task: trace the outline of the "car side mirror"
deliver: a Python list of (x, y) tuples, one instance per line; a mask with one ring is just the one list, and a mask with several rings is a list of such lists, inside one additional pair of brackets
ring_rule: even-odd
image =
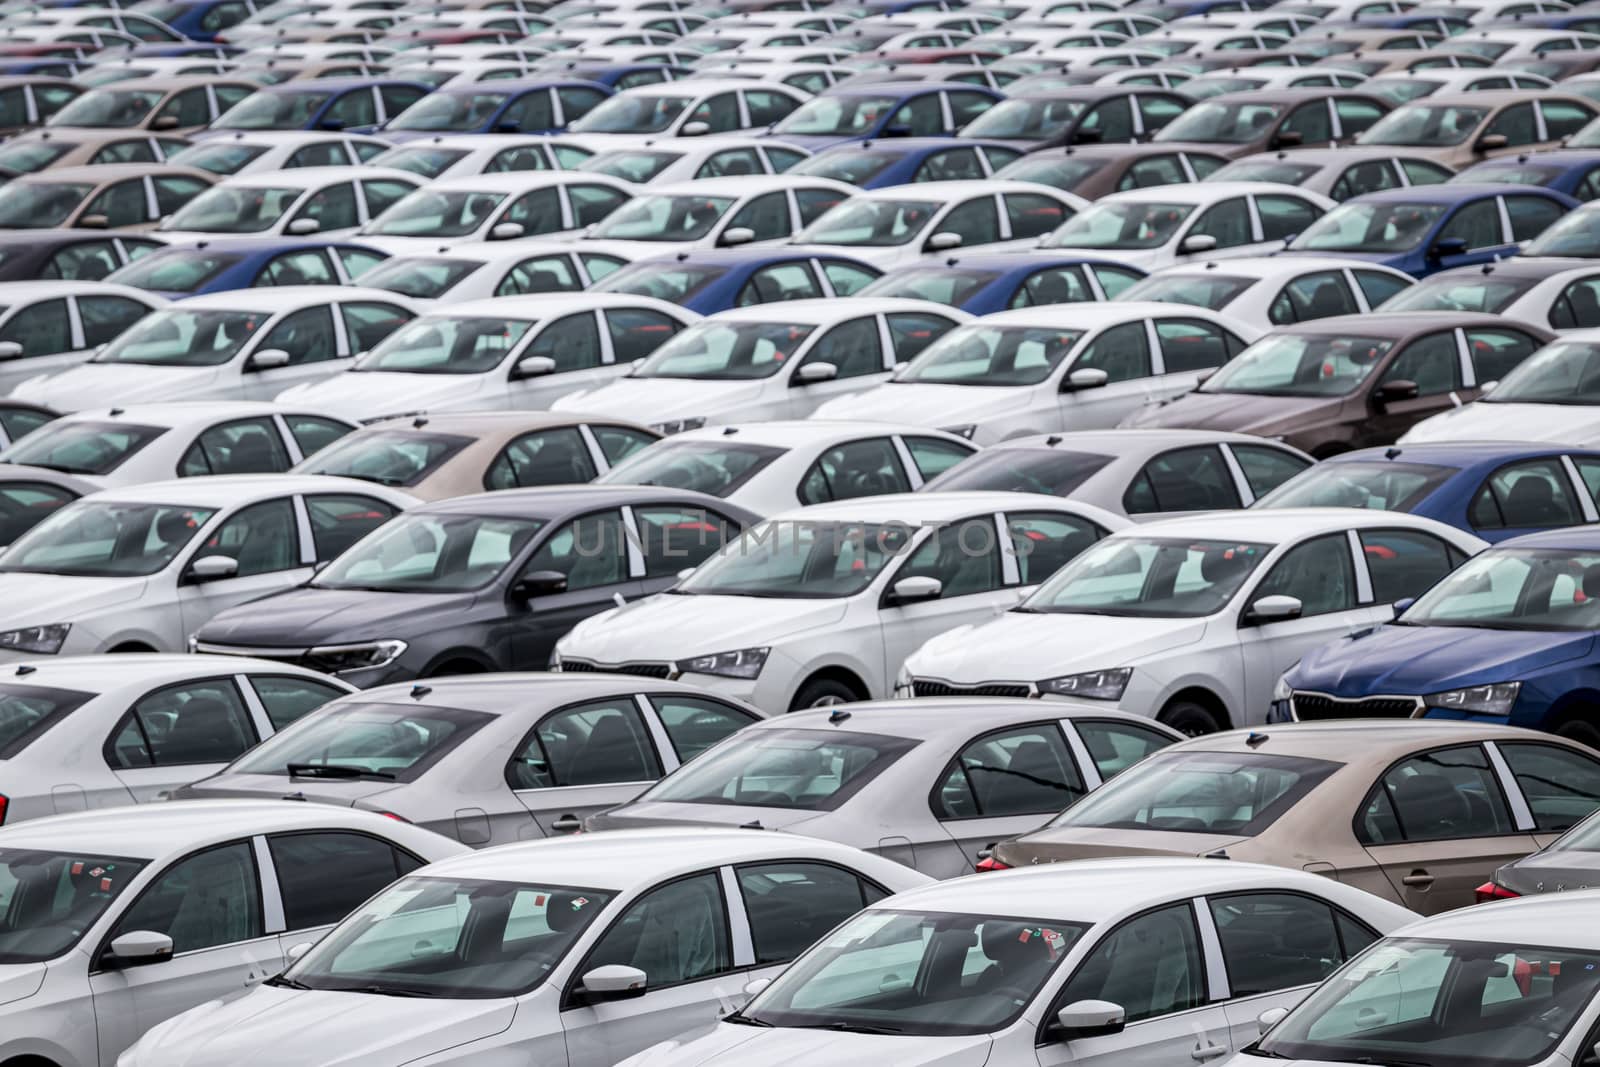
[(961, 235), (953, 232), (944, 231), (933, 234), (925, 243), (925, 250), (932, 252), (944, 251), (956, 248), (962, 245), (963, 239)]
[(522, 237), (526, 231), (524, 224), (513, 222), (502, 222), (492, 227), (487, 236), (487, 240), (496, 241), (512, 240)]
[(281, 368), (289, 365), (291, 359), (290, 355), (286, 350), (275, 348), (259, 350), (251, 356), (247, 362), (245, 369), (249, 371), (261, 371)]
[(722, 247), (729, 247), (747, 244), (755, 240), (756, 235), (754, 230), (748, 227), (734, 227), (724, 231), (716, 243)]
[(642, 970), (630, 966), (613, 964), (595, 968), (583, 974), (578, 991), (587, 1003), (637, 998), (644, 995), (647, 990), (647, 976)]
[(772, 984), (772, 979), (768, 978), (758, 978), (748, 982), (741, 988), (744, 995), (752, 999), (763, 991)]
[(557, 366), (555, 361), (552, 357), (544, 356), (529, 356), (519, 361), (513, 368), (511, 376), (513, 380), (518, 380), (545, 376), (556, 372)]
[(299, 218), (290, 222), (285, 231), (291, 235), (306, 235), (318, 232), (322, 228), (319, 220), (312, 218)]
[(1285, 1007), (1274, 1007), (1261, 1012), (1257, 1017), (1258, 1033), (1263, 1036), (1289, 1014), (1289, 1009)]
[(1181, 242), (1178, 249), (1180, 254), (1196, 254), (1213, 251), (1217, 246), (1217, 238), (1207, 234), (1195, 234), (1184, 238)]
[(911, 126), (903, 124), (896, 124), (885, 127), (880, 136), (890, 138), (905, 138), (913, 136), (914, 132)]
[(1196, 387), (1202, 385), (1213, 376), (1215, 375), (1220, 368), (1214, 367), (1201, 369), (1196, 376)]
[(942, 583), (939, 579), (927, 576), (911, 576), (898, 580), (891, 588), (885, 602), (893, 606), (900, 606), (937, 599), (942, 595)]
[(1486, 134), (1478, 139), (1473, 149), (1479, 153), (1503, 149), (1508, 146), (1508, 139), (1506, 135), (1500, 134)]
[(702, 121), (692, 121), (685, 124), (680, 130), (680, 136), (691, 137), (703, 136), (708, 134), (712, 131), (709, 123)]
[(513, 598), (523, 602), (541, 596), (546, 596), (561, 593), (567, 589), (568, 579), (566, 574), (557, 571), (546, 570), (531, 572), (515, 580), (510, 587), (510, 592)]
[(1096, 129), (1079, 129), (1073, 136), (1072, 140), (1073, 144), (1098, 144), (1104, 141), (1103, 131)]
[(805, 363), (798, 368), (794, 377), (796, 385), (809, 385), (835, 380), (838, 376), (838, 367), (833, 362), (819, 362)]
[(151, 129), (157, 131), (178, 129), (179, 125), (179, 121), (176, 116), (168, 115), (163, 115), (155, 118), (151, 124)]
[(503, 121), (496, 124), (495, 131), (499, 133), (515, 133), (520, 132), (520, 123), (516, 121)]
[[(1498, 387), (1499, 383), (1498, 379), (1485, 382), (1480, 385), (1480, 395), (1487, 395)], [(5, 358), (2, 354), (0, 358)]]
[(1122, 1006), (1107, 1001), (1095, 1000), (1080, 1000), (1067, 1005), (1057, 1011), (1051, 1036), (1068, 1041), (1076, 1039), (1114, 1035), (1122, 1032), (1125, 1025), (1125, 1012)]
[(1414, 399), (1419, 395), (1419, 388), (1416, 382), (1403, 379), (1395, 379), (1381, 384), (1375, 389), (1373, 395), (1375, 400), (1381, 405), (1393, 402)]
[(0, 360), (6, 360), (18, 358), (23, 355), (23, 347), (20, 343), (12, 341), (0, 342)]
[(1465, 254), (1468, 250), (1468, 245), (1465, 239), (1452, 237), (1440, 239), (1430, 248), (1429, 253), (1432, 258), (1439, 259), (1444, 257)]
[(313, 947), (314, 942), (310, 941), (300, 942), (290, 947), (286, 952), (286, 960), (291, 963), (298, 961), (301, 958)]
[(101, 214), (92, 214), (81, 217), (76, 224), (78, 228), (93, 229), (109, 229), (109, 219), (107, 215)]
[(345, 124), (342, 120), (334, 119), (324, 119), (319, 124), (319, 128), (328, 131), (336, 131), (344, 129)]
[(167, 934), (145, 930), (136, 930), (120, 935), (109, 944), (103, 958), (103, 965), (113, 969), (121, 969), (161, 963), (170, 960), (174, 947), (172, 938)]
[(1279, 148), (1300, 147), (1304, 142), (1304, 135), (1297, 131), (1281, 131), (1270, 140), (1269, 148)]
[(1108, 372), (1102, 369), (1085, 367), (1070, 372), (1062, 383), (1062, 392), (1072, 392), (1092, 389), (1103, 387), (1108, 384), (1109, 380)]
[(1303, 603), (1299, 598), (1285, 595), (1270, 595), (1261, 598), (1252, 603), (1245, 612), (1244, 619), (1245, 624), (1263, 624), (1294, 619), (1299, 617), (1303, 610)]
[(219, 555), (210, 555), (195, 560), (188, 566), (187, 577), (191, 582), (201, 583), (223, 579), (235, 576), (239, 568), (238, 562), (235, 558)]
[(1416, 597), (1408, 597), (1397, 600), (1392, 605), (1393, 615), (1396, 620), (1416, 602)]

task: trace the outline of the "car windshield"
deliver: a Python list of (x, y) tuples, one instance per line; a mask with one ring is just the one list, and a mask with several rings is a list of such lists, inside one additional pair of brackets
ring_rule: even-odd
[(1202, 142), (1244, 144), (1264, 136), (1287, 105), (1280, 103), (1239, 103), (1212, 100), (1199, 103), (1191, 107), (1155, 134), (1153, 140), (1161, 141)]
[(90, 497), (59, 510), (20, 537), (0, 557), (0, 572), (25, 572), (87, 577), (116, 577), (153, 575), (165, 568), (211, 518), (214, 510), (177, 505), (149, 504), (101, 500)]
[(267, 146), (252, 145), (229, 141), (200, 143), (182, 149), (169, 157), (168, 162), (176, 166), (190, 167), (221, 175), (233, 175), (249, 163), (267, 152)]
[(751, 322), (710, 320), (690, 326), (659, 347), (631, 375), (638, 378), (681, 378), (707, 380), (744, 380), (772, 377), (800, 349), (817, 327), (810, 324), (775, 322)]
[(1380, 119), (1357, 138), (1357, 143), (1365, 145), (1398, 145), (1428, 147), (1445, 147), (1464, 143), (1489, 114), (1488, 108), (1438, 104), (1412, 103), (1398, 108)]
[(411, 875), (385, 889), (351, 914), (286, 972), (285, 981), (320, 990), (349, 990), (401, 996), (461, 999), (519, 997), (541, 984), (615, 894), (609, 892), (555, 885)]
[(635, 264), (617, 270), (602, 281), (590, 287), (590, 291), (623, 293), (679, 303), (697, 295), (707, 286), (726, 275), (731, 268), (726, 266), (705, 266), (686, 263), (652, 263)]
[(469, 154), (466, 149), (452, 149), (415, 145), (402, 145), (385, 151), (369, 160), (371, 166), (402, 170), (430, 178), (436, 177)]
[(393, 704), (337, 701), (297, 721), (295, 730), (278, 733), (252, 749), (227, 768), (225, 773), (275, 775), (299, 778), (323, 777), (335, 774), (408, 782), (416, 780), (442, 757), (496, 717), (489, 713), (445, 707), (402, 706)]
[(385, 429), (373, 428), (342, 438), (318, 452), (296, 469), (309, 473), (354, 478), (391, 486), (412, 486), (421, 481), (462, 449), (473, 442), (473, 438), (449, 434), (421, 432), (409, 429)]
[(434, 257), (408, 257), (394, 259), (373, 268), (361, 277), (361, 286), (368, 288), (377, 288), (420, 299), (438, 299), (465, 278), (485, 265), (483, 261)]
[(1377, 97), (1393, 107), (1429, 96), (1441, 89), (1442, 83), (1430, 79), (1418, 78), (1386, 78), (1375, 79), (1363, 86), (1363, 90)]
[(1268, 159), (1264, 160), (1246, 159), (1228, 164), (1209, 175), (1205, 181), (1242, 181), (1267, 182), (1291, 185), (1300, 185), (1323, 169), (1322, 165), (1297, 163)]
[(1472, 558), (1437, 583), (1404, 613), (1400, 621), (1403, 625), (1467, 627), (1485, 629), (1545, 631), (1587, 631), (1600, 629), (1600, 598), (1585, 596), (1584, 588), (1591, 572), (1600, 581), (1600, 553), (1563, 549), (1497, 547)]
[(957, 328), (928, 347), (895, 377), (895, 384), (930, 383), (991, 387), (1031, 386), (1046, 380), (1086, 334), (1082, 329), (1033, 327), (1001, 327), (975, 323)]
[(546, 524), (540, 520), (454, 514), (407, 513), (367, 535), (335, 560), (309, 584), (314, 588), (415, 593), (456, 593), (482, 588), (494, 580)]
[(1007, 99), (983, 113), (960, 131), (960, 137), (981, 138), (1002, 138), (1034, 141), (1050, 139), (1061, 134), (1064, 128), (1082, 114), (1087, 105), (1085, 100), (1051, 98)]
[(666, 130), (696, 98), (690, 96), (636, 95), (624, 93), (605, 100), (568, 127), (571, 133), (620, 133), (633, 134), (656, 133)]
[(1151, 301), (1191, 305), (1221, 311), (1261, 279), (1221, 274), (1213, 271), (1202, 274), (1178, 273), (1152, 276), (1136, 283), (1121, 294), (1119, 299), (1134, 301)]
[(1270, 544), (1132, 536), (1108, 539), (1088, 549), (1052, 576), (1015, 610), (1030, 613), (1051, 613), (1139, 618), (1187, 618), (1208, 616), (1223, 610), (1270, 551)]
[(1309, 226), (1289, 247), (1294, 250), (1375, 253), (1395, 253), (1411, 250), (1423, 242), (1435, 224), (1447, 211), (1447, 205), (1432, 203), (1400, 203), (1386, 201), (1346, 203), (1335, 208)]
[(1438, 274), (1399, 292), (1382, 304), (1382, 311), (1446, 311), (1500, 313), (1525, 294), (1543, 279), (1535, 277), (1518, 278), (1484, 273), (1476, 268), (1469, 274)]
[(660, 242), (690, 241), (705, 237), (736, 201), (734, 197), (717, 197), (694, 195), (655, 195), (635, 198), (612, 213), (592, 231), (592, 238)]
[(914, 739), (850, 731), (844, 732), (800, 728), (748, 729), (727, 739), (647, 790), (638, 801), (762, 807), (827, 812), (836, 809), (920, 742)]
[(921, 1036), (990, 1035), (1011, 1025), (1037, 996), (1055, 969), (1088, 930), (1088, 924), (1044, 919), (879, 909), (858, 913), (799, 959), (745, 1009), (743, 1015), (759, 1023), (780, 1027), (834, 1029)]
[(271, 229), (307, 190), (291, 187), (223, 186), (208, 189), (182, 207), (162, 224), (162, 230), (226, 233), (258, 233)]
[(399, 130), (466, 132), (480, 130), (509, 98), (506, 92), (437, 92), (422, 98), (388, 123), (386, 129)]
[(1258, 500), (1253, 508), (1348, 507), (1401, 512), (1409, 512), (1458, 472), (1457, 468), (1403, 462), (1351, 459), (1319, 463), (1305, 470)]
[(1276, 1059), (1359, 1064), (1402, 1064), (1413, 1067), (1517, 1067), (1563, 1059), (1555, 1052), (1600, 987), (1600, 952), (1477, 940), (1455, 942), (1446, 939), (1390, 938), (1380, 941), (1317, 988), (1259, 1042), (1260, 1056)]
[(683, 153), (666, 150), (641, 150), (603, 151), (585, 160), (577, 169), (595, 172), (638, 184), (646, 183), (652, 180), (674, 162), (683, 157)]
[(637, 452), (597, 479), (597, 483), (659, 486), (694, 491), (725, 498), (786, 452), (783, 448), (734, 442), (721, 438), (713, 441), (700, 441), (668, 439)]
[(1060, 496), (1069, 495), (1114, 458), (1108, 455), (1044, 448), (1018, 448), (987, 448), (960, 462), (924, 486), (923, 491), (987, 491), (1020, 492)]
[(1109, 164), (1110, 160), (1065, 157), (1061, 158), (1035, 158), (1025, 157), (1008, 165), (996, 174), (997, 178), (1038, 183), (1070, 191), (1088, 178), (1104, 169)]
[(40, 467), (74, 474), (103, 475), (113, 471), (131, 456), (167, 431), (167, 427), (149, 426), (121, 422), (61, 419), (49, 423), (31, 433), (0, 455), (0, 462)]
[(139, 259), (114, 272), (107, 281), (153, 291), (193, 293), (219, 274), (243, 260), (243, 253), (218, 253), (180, 248), (162, 251)]
[(16, 174), (32, 173), (43, 169), (75, 148), (74, 144), (54, 139), (48, 141), (19, 139), (0, 145), (0, 171)]
[(498, 366), (536, 323), (530, 320), (429, 315), (408, 323), (383, 340), (351, 370), (356, 373), (381, 371), (420, 374), (482, 374)]
[(68, 953), (150, 861), (116, 855), (0, 847), (0, 900), (6, 903), (0, 910), (0, 965), (40, 963)]
[(826, 599), (850, 597), (866, 589), (886, 566), (909, 549), (913, 531), (904, 525), (819, 521), (769, 520), (743, 533), (739, 539), (725, 546), (672, 589), (675, 595), (709, 595), (785, 599)]
[[(1520, 254), (1523, 257), (1562, 257), (1593, 258), (1600, 257), (1600, 204), (1593, 209), (1586, 208), (1572, 211), (1556, 221), (1526, 245)], [(1, 197), (6, 190), (0, 190)]]
[(1172, 240), (1181, 224), (1196, 210), (1195, 205), (1171, 202), (1128, 201), (1096, 204), (1075, 215), (1041, 242), (1041, 248), (1088, 248), (1133, 250), (1158, 248)]
[(1259, 89), (1265, 83), (1260, 79), (1241, 77), (1209, 76), (1194, 78), (1184, 83), (1183, 94), (1193, 100), (1202, 100), (1227, 93), (1249, 91)]
[(1204, 382), (1198, 392), (1307, 397), (1333, 397), (1351, 394), (1367, 379), (1395, 344), (1391, 338), (1297, 333), (1268, 335), (1249, 347)]
[(1490, 395), (1482, 399), (1496, 403), (1534, 403), (1585, 406), (1600, 404), (1600, 343), (1557, 340), (1541, 348), (1509, 373)]
[(272, 318), (271, 313), (240, 310), (192, 310), (176, 306), (155, 311), (139, 320), (116, 338), (91, 361), (97, 363), (132, 363), (162, 366), (215, 366), (227, 363), (244, 347), (259, 328)]
[(907, 153), (878, 150), (865, 150), (852, 146), (824, 152), (804, 160), (793, 167), (786, 173), (824, 178), (859, 185), (872, 179), (893, 164), (904, 158)]
[(409, 193), (368, 226), (363, 232), (376, 235), (395, 236), (455, 237), (472, 234), (484, 224), (494, 210), (506, 199), (508, 194), (462, 190), (441, 191), (424, 188)]
[(49, 228), (62, 225), (95, 188), (93, 183), (67, 183), (29, 180), (12, 182), (0, 188), (0, 229), (32, 229)]
[[(98, 694), (52, 687), (32, 686), (7, 683), (0, 685), (0, 761), (15, 757), (32, 742)], [(0, 963), (4, 960), (4, 911), (0, 908)], [(0, 875), (0, 899), (5, 899), (4, 877)]]
[(1001, 271), (939, 267), (918, 267), (914, 266), (895, 271), (870, 283), (855, 295), (863, 297), (883, 297), (927, 300), (959, 307), (1001, 276)]
[(776, 125), (774, 132), (779, 135), (853, 135), (871, 131), (882, 118), (902, 102), (898, 95), (829, 95), (825, 94), (806, 102)]
[(129, 128), (138, 126), (161, 101), (165, 95), (162, 91), (103, 88), (88, 91), (63, 107), (47, 121), (47, 125), (112, 128)]
[(905, 245), (918, 237), (942, 205), (932, 201), (857, 198), (846, 200), (829, 210), (794, 238), (795, 243), (817, 243), (835, 245), (884, 247)]
[(211, 128), (225, 129), (292, 130), (307, 128), (315, 114), (331, 96), (331, 91), (293, 91), (254, 92), (218, 117)]

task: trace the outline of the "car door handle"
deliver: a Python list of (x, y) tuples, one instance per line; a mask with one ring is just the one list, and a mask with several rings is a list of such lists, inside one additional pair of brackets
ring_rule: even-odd
[(1209, 1043), (1203, 1047), (1198, 1046), (1190, 1051), (1191, 1058), (1198, 1062), (1205, 1062), (1219, 1057), (1227, 1053), (1227, 1047)]
[(1424, 870), (1419, 870), (1405, 876), (1401, 880), (1403, 885), (1422, 889), (1430, 888), (1435, 880), (1433, 876)]
[(554, 832), (560, 834), (572, 834), (581, 830), (581, 822), (575, 815), (568, 813), (562, 815), (553, 822), (551, 827)]

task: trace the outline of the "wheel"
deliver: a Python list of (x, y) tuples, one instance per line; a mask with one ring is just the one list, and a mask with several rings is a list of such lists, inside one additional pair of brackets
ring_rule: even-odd
[(1180, 700), (1169, 704), (1158, 717), (1161, 722), (1189, 737), (1194, 737), (1217, 732), (1221, 727), (1214, 714), (1201, 704), (1185, 700)]
[(789, 711), (793, 711), (852, 702), (858, 699), (857, 694), (846, 683), (830, 678), (813, 678), (806, 682), (796, 694), (791, 703)]
[(1585, 745), (1600, 751), (1600, 729), (1590, 721), (1581, 719), (1572, 719), (1560, 725), (1555, 732), (1559, 736)]

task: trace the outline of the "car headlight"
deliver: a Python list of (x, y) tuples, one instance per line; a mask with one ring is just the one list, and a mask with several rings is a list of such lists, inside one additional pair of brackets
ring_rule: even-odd
[(652, 428), (664, 435), (671, 435), (703, 427), (708, 419), (703, 416), (664, 421), (651, 424)]
[(59, 652), (71, 628), (71, 624), (52, 624), (48, 625), (28, 627), (0, 632), (0, 649), (52, 655)]
[(322, 646), (311, 648), (304, 657), (316, 668), (329, 673), (337, 673), (388, 666), (404, 653), (408, 646), (406, 642), (399, 640), (382, 640), (355, 644)]
[(1520, 682), (1510, 682), (1469, 687), (1430, 694), (1423, 698), (1428, 706), (1449, 710), (1503, 716), (1509, 715), (1520, 690)]
[(1037, 684), (1041, 693), (1079, 697), (1089, 699), (1117, 701), (1121, 699), (1133, 672), (1131, 667), (1074, 674), (1043, 680)]
[(725, 652), (697, 657), (680, 662), (676, 665), (680, 673), (694, 673), (744, 679), (755, 679), (760, 673), (771, 650), (767, 647), (757, 647)]
[(940, 428), (945, 432), (951, 433), (967, 439), (972, 439), (977, 429), (977, 424), (965, 424), (945, 427)]

